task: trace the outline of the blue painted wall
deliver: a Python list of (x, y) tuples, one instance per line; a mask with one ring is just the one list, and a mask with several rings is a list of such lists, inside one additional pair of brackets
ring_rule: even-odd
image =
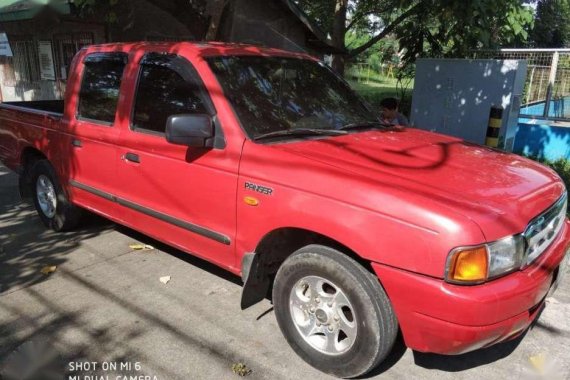
[[(522, 115), (535, 116), (542, 116), (544, 112), (545, 102), (538, 103), (522, 106), (513, 149), (515, 153), (534, 156), (544, 159), (555, 160), (562, 158), (570, 159), (570, 123), (557, 123), (553, 121), (526, 118)], [(554, 117), (570, 117), (570, 97), (552, 100), (549, 108), (549, 116)]]
[(551, 160), (556, 160), (560, 158), (570, 159), (570, 127), (561, 126), (549, 121), (520, 118), (517, 130), (513, 151), (519, 154), (536, 156), (540, 158)]

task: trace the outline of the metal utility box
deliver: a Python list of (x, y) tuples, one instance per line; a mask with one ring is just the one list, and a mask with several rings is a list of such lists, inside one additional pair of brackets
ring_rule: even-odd
[(411, 118), (412, 125), (418, 128), (459, 137), (471, 142), (485, 144), (491, 107), (503, 107), (498, 147), (511, 152), (517, 127), (520, 104), (525, 84), (527, 64), (525, 60), (479, 60), (457, 59), (417, 59), (416, 72), (412, 103)]

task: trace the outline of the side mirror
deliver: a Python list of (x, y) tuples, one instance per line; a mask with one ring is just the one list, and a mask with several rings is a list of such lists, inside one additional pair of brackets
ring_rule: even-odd
[(194, 147), (212, 147), (213, 143), (214, 131), (213, 121), (211, 116), (204, 114), (180, 114), (171, 116), (167, 119), (166, 128), (166, 139), (169, 143)]

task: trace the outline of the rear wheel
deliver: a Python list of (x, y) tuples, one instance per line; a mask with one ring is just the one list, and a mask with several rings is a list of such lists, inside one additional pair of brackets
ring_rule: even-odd
[(76, 226), (79, 220), (81, 213), (80, 209), (75, 206), (69, 201), (58, 180), (54, 169), (48, 160), (39, 160), (32, 164), (31, 171), (31, 191), (33, 195), (33, 200), (37, 213), (44, 224), (48, 227), (56, 231), (62, 231), (69, 230)]
[(389, 354), (396, 338), (398, 328), (396, 319), (389, 301), (377, 278), (354, 260), (340, 252), (324, 246), (312, 245), (298, 250), (283, 263), (276, 276), (273, 292), (273, 299), (278, 323), (289, 344), (306, 362), (320, 370), (341, 377), (355, 377), (365, 374), (379, 364)]

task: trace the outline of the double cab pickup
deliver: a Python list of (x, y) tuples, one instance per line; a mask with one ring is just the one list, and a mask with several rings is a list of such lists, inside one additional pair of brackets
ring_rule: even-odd
[(413, 350), (456, 355), (515, 338), (528, 328), (563, 275), (570, 234), (566, 217), (567, 195), (563, 182), (553, 171), (525, 158), (435, 133), (381, 124), (376, 111), (371, 109), (327, 65), (307, 55), (245, 45), (182, 42), (113, 44), (84, 47), (72, 62), (64, 101), (7, 102), (0, 105), (0, 160), (20, 175), (21, 194), (32, 198), (41, 221), (56, 231), (73, 229), (86, 209), (211, 262), (243, 277), (242, 308), (271, 297), (280, 329), (294, 351), (315, 368), (340, 377), (354, 377), (367, 373), (387, 357), (400, 330), (406, 345)]

